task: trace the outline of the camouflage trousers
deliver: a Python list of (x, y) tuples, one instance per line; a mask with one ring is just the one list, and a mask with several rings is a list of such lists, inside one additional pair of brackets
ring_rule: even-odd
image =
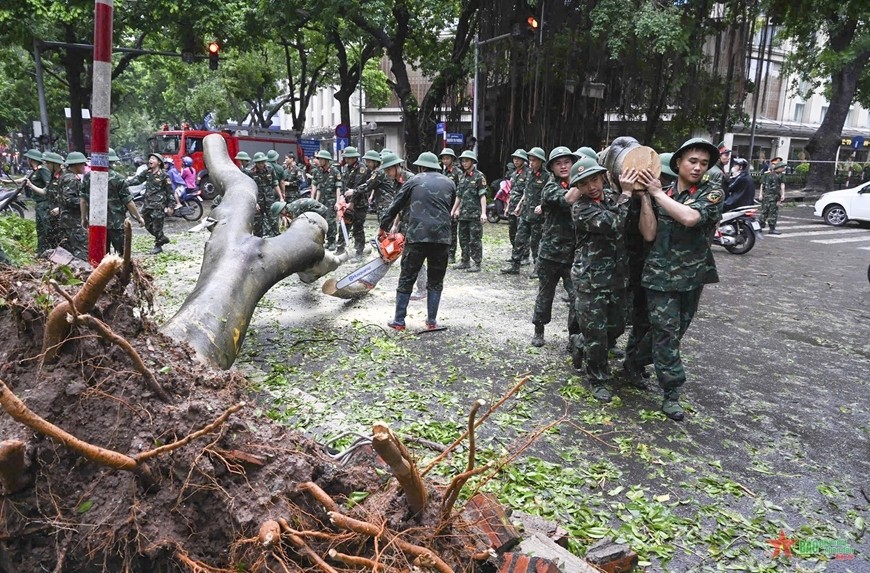
[(538, 251), (542, 233), (542, 222), (529, 220), (519, 217), (512, 253), (512, 263), (518, 264), (529, 256), (530, 250), (533, 261), (537, 260)]
[(327, 214), (325, 218), (328, 226), (326, 237), (327, 247), (335, 246), (338, 232), (337, 214), (335, 210), (335, 201), (333, 196), (332, 200), (322, 201), (321, 202), (327, 209)]
[(254, 236), (266, 238), (276, 236), (280, 233), (278, 216), (272, 214), (269, 206), (260, 205), (260, 211), (255, 214), (253, 224), (253, 232)]
[(678, 388), (685, 382), (686, 377), (680, 354), (680, 343), (697, 310), (703, 286), (693, 290), (684, 292), (666, 292), (647, 290), (647, 297), (649, 308), (650, 331), (648, 337), (659, 385), (666, 391)]
[(75, 221), (59, 226), (59, 235), (61, 238), (59, 246), (65, 249), (78, 258), (87, 261), (88, 259), (88, 240), (83, 229), (78, 221)]
[[(365, 234), (364, 227), (367, 215), (367, 206), (354, 205), (353, 209), (348, 211), (350, 223), (345, 222), (349, 232), (348, 234), (353, 237), (356, 253), (361, 254), (365, 246)], [(337, 250), (341, 251), (346, 248), (346, 244), (343, 233), (339, 230), (337, 234)]]
[(454, 260), (456, 254), (458, 242), (458, 220), (451, 218), (451, 242), (449, 246), (449, 258)]
[(625, 329), (625, 314), (624, 310), (625, 288), (610, 292), (599, 290), (591, 292), (575, 291), (575, 303), (576, 319), (579, 324), (586, 371), (590, 384), (602, 384), (610, 379), (610, 371), (608, 363), (608, 352)]
[(119, 229), (107, 229), (107, 244), (106, 251), (108, 254), (110, 246), (114, 251), (118, 256), (123, 256), (124, 242), (124, 228)]
[(35, 210), (35, 216), (37, 239), (37, 253), (42, 253), (57, 246), (53, 241), (52, 236), (56, 234), (55, 225), (55, 221), (50, 214), (50, 206), (47, 200), (36, 201)]
[(646, 289), (641, 285), (642, 260), (640, 265), (630, 266), (629, 286), (627, 290), (626, 323), (631, 325), (627, 341), (625, 356), (625, 364), (628, 369), (637, 372), (643, 367), (652, 363), (651, 339), (648, 335), (650, 329), (649, 312)]
[(778, 211), (779, 207), (778, 204), (779, 196), (777, 195), (768, 200), (767, 196), (763, 197), (759, 220), (761, 227), (764, 228), (766, 224), (772, 229), (776, 228), (778, 217)]
[(512, 249), (514, 248), (519, 218), (517, 216), (513, 215), (512, 210), (508, 217), (509, 231), (509, 238)]
[(163, 230), (164, 226), (164, 212), (159, 209), (153, 209), (143, 208), (141, 214), (145, 222), (146, 229), (155, 239), (155, 246), (160, 242), (168, 242)]
[(557, 286), (560, 279), (570, 298), (573, 307), (574, 295), (573, 284), (571, 280), (571, 273), (572, 263), (562, 263), (545, 259), (539, 259), (538, 266), (539, 283), (532, 321), (536, 325), (545, 325), (550, 323), (553, 303)]
[(482, 246), (483, 224), (478, 220), (459, 220), (458, 225), (458, 238), (461, 249), (461, 256), (462, 262), (467, 263), (470, 261), (480, 266), (482, 259)]

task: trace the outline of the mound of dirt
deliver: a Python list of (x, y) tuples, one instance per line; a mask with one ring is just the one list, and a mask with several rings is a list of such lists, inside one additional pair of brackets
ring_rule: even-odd
[[(468, 570), (474, 554), (482, 549), (475, 536), (460, 535), (458, 522), (440, 528), (440, 489), (427, 482), (430, 500), (426, 512), (414, 520), (393, 480), (388, 483), (372, 461), (357, 465), (340, 465), (322, 446), (255, 415), (253, 406), (245, 406), (208, 433), (180, 447), (141, 461), (135, 472), (113, 469), (93, 462), (0, 412), (0, 465), (5, 464), (0, 501), (0, 571), (84, 571), (271, 571), (360, 569), (329, 557), (331, 551), (354, 556), (365, 556), (393, 569), (407, 570), (415, 560), (424, 568), (444, 568), (391, 539), (401, 531), (401, 541), (429, 549), (453, 570)], [(41, 350), (47, 313), (63, 299), (49, 286), (44, 269), (16, 270), (0, 266), (0, 379), (32, 412), (83, 441), (131, 457), (181, 439), (213, 423), (223, 412), (247, 400), (244, 378), (235, 373), (209, 370), (195, 361), (189, 348), (163, 336), (148, 318), (149, 278), (138, 269), (126, 286), (116, 276), (91, 313), (130, 343), (171, 398), (169, 404), (159, 399), (133, 367), (129, 354), (82, 325), (75, 326), (53, 363), (41, 365)], [(381, 539), (335, 526), (322, 502), (315, 500), (309, 481), (322, 488), (335, 503), (338, 513), (375, 525)], [(17, 442), (23, 444), (24, 470), (19, 473), (6, 455)], [(49, 275), (71, 282), (72, 274), (55, 268)], [(264, 523), (265, 530), (280, 527), (280, 543), (271, 534), (259, 536)], [(64, 289), (73, 295), (81, 287), (69, 286)], [(366, 498), (357, 506), (347, 500)]]

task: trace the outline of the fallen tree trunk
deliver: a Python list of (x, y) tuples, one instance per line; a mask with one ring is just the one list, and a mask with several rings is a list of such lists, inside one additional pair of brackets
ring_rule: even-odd
[(163, 333), (177, 340), (187, 342), (195, 351), (200, 361), (212, 367), (227, 369), (232, 365), (244, 340), (251, 317), (260, 299), (274, 284), (294, 273), (305, 273), (306, 280), (313, 280), (335, 269), (344, 260), (325, 251), (323, 242), (327, 226), (325, 220), (317, 214), (307, 213), (295, 219), (288, 229), (279, 236), (265, 239), (251, 235), (257, 207), (257, 191), (255, 183), (238, 169), (228, 156), (224, 139), (214, 133), (204, 139), (204, 152), (211, 179), (223, 191), (224, 199), (210, 215), (217, 222), (211, 226), (211, 237), (206, 243), (201, 270), (196, 285), (179, 310), (162, 328)]

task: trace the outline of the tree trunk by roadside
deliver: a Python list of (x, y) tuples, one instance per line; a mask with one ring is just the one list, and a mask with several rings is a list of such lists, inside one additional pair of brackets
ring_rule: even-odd
[(224, 194), (224, 200), (209, 216), (217, 221), (212, 227), (210, 239), (206, 243), (200, 275), (193, 290), (175, 315), (162, 327), (162, 331), (174, 339), (189, 343), (201, 361), (211, 366), (226, 369), (232, 365), (244, 340), (248, 325), (259, 300), (275, 283), (294, 273), (308, 271), (318, 265), (316, 277), (336, 269), (342, 260), (324, 250), (323, 241), (327, 226), (323, 218), (313, 213), (307, 213), (294, 220), (289, 229), (277, 237), (261, 238), (252, 235), (253, 220), (257, 207), (257, 191), (255, 183), (238, 169), (228, 156), (224, 139), (218, 134), (206, 136), (204, 143), (205, 160), (212, 180)]

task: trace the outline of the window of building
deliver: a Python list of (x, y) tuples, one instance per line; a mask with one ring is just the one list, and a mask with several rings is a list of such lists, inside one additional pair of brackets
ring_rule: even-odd
[(798, 122), (803, 122), (803, 116), (805, 108), (805, 103), (796, 103), (794, 111), (793, 121)]
[(820, 119), (819, 121), (820, 123), (825, 120), (824, 119), (828, 110), (828, 106), (822, 106), (820, 115)]

